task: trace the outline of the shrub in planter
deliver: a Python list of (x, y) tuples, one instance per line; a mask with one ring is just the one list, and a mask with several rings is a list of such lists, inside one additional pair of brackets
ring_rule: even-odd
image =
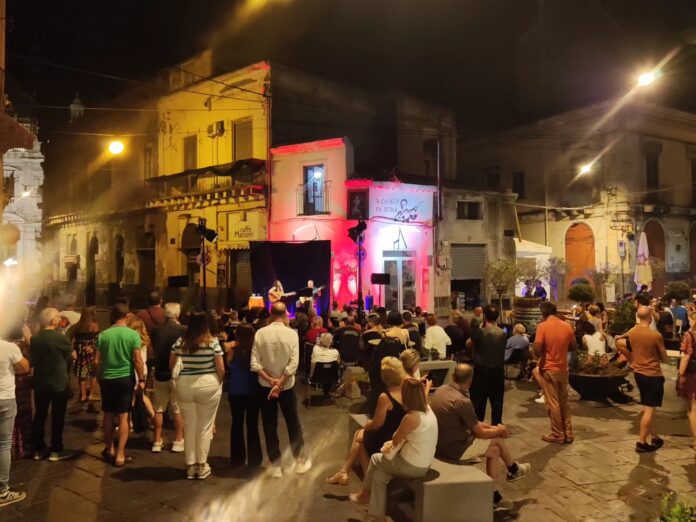
[(690, 285), (685, 281), (674, 281), (666, 284), (665, 290), (665, 294), (664, 294), (667, 299), (676, 299), (681, 300), (690, 298)]
[(590, 354), (584, 351), (578, 351), (571, 367), (571, 372), (577, 374), (596, 376), (617, 377), (623, 377), (627, 375), (628, 371), (610, 363), (609, 354)]
[(615, 335), (619, 335), (625, 333), (636, 325), (636, 309), (632, 301), (624, 301), (609, 313), (609, 323), (608, 327), (609, 331)]
[(574, 301), (579, 302), (588, 302), (593, 301), (595, 297), (595, 293), (593, 288), (588, 284), (578, 284), (570, 287), (568, 294), (568, 298)]

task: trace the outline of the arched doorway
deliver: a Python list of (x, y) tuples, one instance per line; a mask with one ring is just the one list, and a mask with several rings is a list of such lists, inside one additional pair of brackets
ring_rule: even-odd
[(574, 279), (582, 277), (587, 277), (587, 271), (595, 268), (595, 239), (591, 228), (587, 225), (583, 223), (577, 223), (572, 225), (567, 231), (565, 237), (565, 260), (570, 265), (570, 269), (566, 276), (566, 292)]
[(99, 242), (95, 232), (91, 238), (88, 245), (86, 264), (86, 279), (85, 298), (87, 306), (92, 306), (96, 304), (96, 255), (98, 254), (99, 246)]
[(644, 226), (643, 231), (646, 235), (650, 257), (658, 261), (658, 267), (655, 263), (651, 263), (653, 266), (653, 283), (651, 289), (651, 294), (655, 296), (660, 296), (664, 293), (666, 278), (664, 263), (665, 261), (665, 236), (663, 227), (657, 220), (650, 220)]

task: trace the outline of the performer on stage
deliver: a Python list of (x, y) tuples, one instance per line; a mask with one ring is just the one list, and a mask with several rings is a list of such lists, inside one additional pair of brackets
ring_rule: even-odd
[(296, 294), (296, 292), (290, 292), (288, 293), (284, 292), (283, 286), (280, 280), (276, 280), (273, 287), (268, 291), (268, 298), (270, 303), (272, 304), (282, 300), (286, 297), (291, 296)]

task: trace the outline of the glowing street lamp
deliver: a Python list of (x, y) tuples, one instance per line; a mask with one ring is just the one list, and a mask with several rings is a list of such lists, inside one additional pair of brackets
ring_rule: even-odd
[(592, 163), (588, 163), (583, 165), (582, 165), (579, 170), (579, 174), (582, 175), (584, 175), (590, 173), (592, 169)]
[(124, 143), (118, 140), (114, 140), (109, 143), (108, 147), (108, 151), (113, 155), (118, 155), (122, 153), (125, 148)]
[(654, 83), (657, 78), (657, 73), (654, 71), (649, 71), (641, 74), (638, 78), (637, 83), (639, 87), (646, 87)]

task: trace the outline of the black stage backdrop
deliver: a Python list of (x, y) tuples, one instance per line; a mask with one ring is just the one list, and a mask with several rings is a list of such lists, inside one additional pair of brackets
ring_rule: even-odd
[[(331, 242), (327, 240), (315, 240), (307, 242), (286, 242), (254, 241), (250, 242), (250, 256), (252, 275), (252, 289), (255, 294), (262, 295), (267, 301), (267, 293), (277, 278), (281, 281), (285, 292), (298, 291), (306, 286), (308, 280), (313, 280), (316, 288), (326, 284), (318, 301), (320, 314), (324, 314), (329, 309), (330, 291)], [(292, 314), (297, 296), (285, 300)]]

